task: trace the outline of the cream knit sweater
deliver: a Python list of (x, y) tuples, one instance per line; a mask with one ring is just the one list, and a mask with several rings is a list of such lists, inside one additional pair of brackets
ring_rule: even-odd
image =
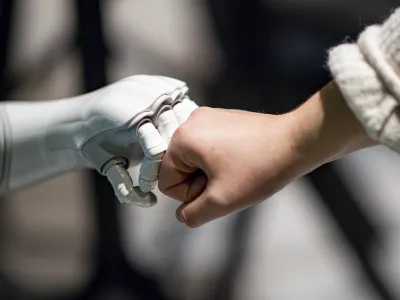
[(355, 44), (343, 44), (330, 50), (328, 64), (335, 81), (338, 85), (347, 103), (357, 118), (363, 125), (366, 131), (371, 138), (395, 150), (400, 153), (400, 7), (389, 18), (383, 25), (375, 25), (367, 27)]

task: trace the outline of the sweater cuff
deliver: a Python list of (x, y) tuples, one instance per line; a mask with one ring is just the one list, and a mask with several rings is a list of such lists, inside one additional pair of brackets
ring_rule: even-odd
[(336, 83), (339, 87), (345, 100), (370, 137), (400, 152), (400, 120), (396, 110), (400, 103), (400, 8), (381, 26), (370, 26), (361, 34), (357, 44), (344, 44), (334, 48), (329, 53), (328, 64)]

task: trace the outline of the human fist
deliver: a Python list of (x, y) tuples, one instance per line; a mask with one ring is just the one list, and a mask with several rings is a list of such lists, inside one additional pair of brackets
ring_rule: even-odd
[(367, 135), (358, 121), (347, 106), (335, 84), (331, 82), (296, 110), (282, 115), (270, 115), (234, 110), (225, 110), (202, 107), (193, 112), (187, 121), (175, 131), (161, 165), (159, 180), (160, 190), (167, 195), (184, 202), (177, 211), (178, 220), (190, 227), (197, 227), (215, 219), (257, 203), (269, 197), (297, 178), (328, 162), (355, 151), (376, 145)]
[(162, 162), (159, 177), (159, 187), (161, 192), (184, 203), (177, 211), (177, 219), (191, 227), (197, 227), (215, 219), (257, 203), (281, 189), (297, 175), (299, 171), (296, 167), (293, 141), (293, 130), (289, 116), (274, 116), (235, 110), (227, 110), (202, 107), (196, 110), (182, 126), (177, 129)]

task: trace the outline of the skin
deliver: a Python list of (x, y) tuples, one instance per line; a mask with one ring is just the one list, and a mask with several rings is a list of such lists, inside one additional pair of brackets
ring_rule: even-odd
[(375, 145), (375, 142), (368, 138), (362, 127), (348, 107), (336, 85), (332, 81), (294, 111), (281, 115), (271, 115), (235, 110), (228, 110), (203, 107), (196, 109), (187, 121), (176, 130), (162, 163), (159, 176), (159, 189), (166, 195), (183, 202), (176, 212), (177, 219), (188, 227), (195, 228), (216, 219), (246, 208), (267, 199), (297, 178), (302, 176), (324, 164), (352, 152)]

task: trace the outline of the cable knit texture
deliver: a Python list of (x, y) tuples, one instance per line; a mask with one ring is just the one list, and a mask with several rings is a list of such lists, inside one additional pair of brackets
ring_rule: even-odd
[(338, 85), (346, 101), (371, 138), (400, 152), (400, 25), (400, 9), (397, 9), (383, 25), (377, 25), (369, 26), (360, 36), (357, 43), (340, 45), (330, 50), (328, 64), (335, 81)]

